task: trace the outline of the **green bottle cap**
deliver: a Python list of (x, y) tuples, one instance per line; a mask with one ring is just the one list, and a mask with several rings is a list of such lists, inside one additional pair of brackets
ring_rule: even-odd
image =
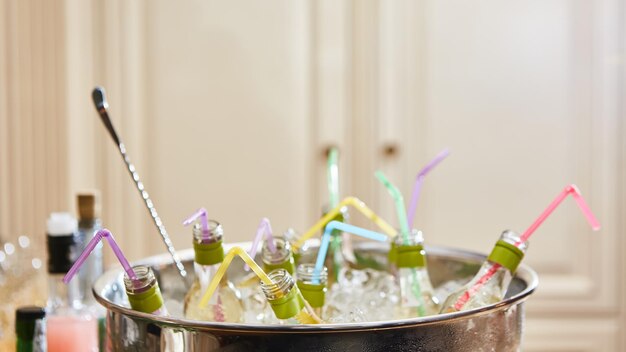
[(409, 268), (426, 267), (425, 252), (422, 244), (417, 245), (405, 245), (395, 246), (396, 258), (396, 266), (399, 268)]
[(151, 313), (156, 311), (163, 306), (163, 299), (157, 282), (156, 284), (145, 291), (140, 293), (127, 293), (128, 298), (132, 309), (138, 311), (146, 313)]
[(288, 319), (295, 316), (302, 310), (305, 305), (303, 298), (298, 289), (297, 285), (294, 285), (291, 290), (288, 294), (280, 298), (273, 300), (268, 300), (275, 314), (278, 319)]
[(195, 241), (193, 241), (193, 245), (195, 254), (195, 262), (201, 265), (212, 265), (217, 264), (222, 262), (224, 258), (224, 251), (221, 238), (219, 241), (211, 243), (198, 243)]
[(290, 254), (288, 260), (286, 260), (280, 263), (274, 264), (269, 264), (265, 262), (263, 263), (264, 265), (264, 271), (268, 273), (274, 270), (279, 269), (283, 269), (287, 271), (290, 275), (293, 275), (295, 271), (295, 261), (292, 254)]
[(305, 300), (314, 308), (322, 307), (325, 302), (325, 294), (327, 290), (326, 285), (322, 284), (308, 284), (298, 279), (297, 285)]
[(489, 261), (499, 264), (506, 268), (510, 270), (511, 273), (515, 273), (518, 266), (524, 256), (524, 252), (515, 245), (503, 240), (499, 240), (493, 249), (488, 258)]

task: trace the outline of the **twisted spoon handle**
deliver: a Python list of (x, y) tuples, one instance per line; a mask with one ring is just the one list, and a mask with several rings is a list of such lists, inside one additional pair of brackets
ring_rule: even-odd
[(104, 88), (100, 87), (96, 87), (92, 92), (92, 96), (96, 109), (99, 114), (101, 119), (118, 148), (130, 175), (133, 180), (156, 227), (165, 245), (175, 264), (180, 275), (184, 280), (188, 275), (175, 249), (167, 231), (154, 206), (154, 204), (140, 179), (135, 167), (131, 162), (126, 152), (126, 148), (118, 136), (108, 115), (108, 103), (105, 96)]

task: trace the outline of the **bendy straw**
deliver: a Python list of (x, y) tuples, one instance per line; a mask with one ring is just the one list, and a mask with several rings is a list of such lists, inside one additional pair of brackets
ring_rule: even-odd
[(330, 241), (331, 234), (333, 230), (340, 230), (346, 233), (350, 233), (365, 238), (377, 241), (384, 242), (388, 239), (387, 235), (337, 221), (331, 221), (326, 226), (319, 249), (313, 275), (312, 284), (319, 284), (321, 271), (323, 270), (324, 264)]
[(416, 177), (414, 185), (410, 203), (408, 213), (408, 224), (409, 228), (413, 228), (416, 210), (419, 198), (420, 198), (421, 190), (425, 176), (442, 161), (450, 154), (449, 149), (445, 148), (447, 149), (442, 150), (438, 155), (419, 171)]
[[(250, 257), (254, 259), (258, 250), (260, 240), (264, 234), (269, 249), (272, 253), (276, 253), (276, 248), (274, 240), (273, 235), (271, 224), (268, 218), (262, 218), (262, 219), (257, 229), (256, 234), (254, 238), (252, 246), (248, 252)], [(245, 271), (249, 271), (250, 267), (246, 264), (244, 268)]]
[[(331, 147), (328, 153), (327, 170), (327, 179), (329, 194), (329, 208), (335, 208), (339, 202), (339, 175), (338, 156), (339, 152), (337, 147)], [(334, 266), (336, 269), (342, 266), (344, 258), (339, 254), (342, 253), (348, 261), (356, 261), (352, 244), (352, 239), (348, 234), (342, 233), (341, 238), (338, 236), (332, 236), (331, 248), (334, 253), (333, 260)], [(338, 274), (338, 270), (334, 270), (334, 274)]]
[(79, 270), (93, 250), (104, 237), (107, 240), (109, 244), (129, 278), (134, 281), (138, 279), (130, 264), (117, 244), (111, 232), (107, 229), (100, 229), (89, 242), (79, 257), (64, 277), (62, 281), (66, 284), (69, 283)]
[(207, 212), (205, 208), (200, 208), (189, 217), (183, 221), (183, 226), (187, 226), (191, 224), (199, 218), (200, 220), (201, 228), (203, 236), (203, 239), (208, 239), (210, 236)]
[[(106, 99), (104, 87), (95, 87), (92, 93), (92, 98), (97, 111), (102, 121), (116, 145), (131, 177), (144, 202), (145, 206), (149, 213), (167, 249), (175, 264), (179, 274), (184, 279), (188, 275), (170, 239), (167, 231), (154, 206), (154, 204), (140, 179), (135, 167), (130, 161), (124, 145), (118, 135), (108, 115), (108, 103)], [(187, 281), (183, 280), (187, 286)]]
[[(558, 206), (570, 193), (594, 231), (598, 231), (601, 227), (598, 221), (583, 198), (579, 190), (576, 185), (570, 184), (556, 197), (522, 235), (516, 245), (517, 246), (527, 241), (528, 239), (546, 219)], [(469, 300), (484, 284), (492, 278), (501, 266), (494, 262), (490, 269), (470, 288), (458, 299), (454, 306), (456, 310), (461, 310)]]
[(237, 255), (247, 264), (248, 264), (253, 271), (262, 281), (268, 285), (272, 285), (273, 282), (267, 275), (247, 253), (242, 247), (234, 247), (228, 251), (209, 285), (200, 302), (199, 307), (202, 308), (206, 307), (218, 286), (220, 281), (226, 272), (234, 257)]
[(409, 239), (408, 238), (410, 232), (406, 215), (406, 210), (403, 197), (401, 193), (396, 186), (391, 183), (387, 178), (381, 170), (376, 171), (375, 175), (378, 179), (387, 189), (393, 198), (396, 207), (396, 211), (403, 240), (404, 244), (408, 244)]
[[(406, 215), (406, 209), (404, 203), (403, 197), (399, 189), (388, 180), (382, 171), (378, 170), (375, 175), (387, 189), (393, 198), (396, 206), (396, 211), (400, 225), (403, 244), (408, 246), (409, 242), (409, 232), (410, 232)], [(424, 316), (426, 313), (424, 307), (424, 301), (421, 293), (422, 291), (418, 280), (417, 279), (417, 272), (415, 268), (411, 268), (411, 274), (413, 278), (413, 282), (412, 289), (413, 293), (419, 301), (420, 303), (418, 310), (419, 316)]]
[(319, 231), (329, 222), (333, 220), (340, 212), (343, 207), (349, 205), (353, 207), (373, 222), (384, 232), (391, 237), (395, 237), (397, 233), (395, 229), (366, 206), (364, 202), (355, 197), (346, 197), (339, 204), (325, 215), (296, 241), (292, 245), (293, 250), (297, 250), (303, 246), (306, 241), (312, 237)]
[(525, 243), (528, 239), (545, 220), (570, 193), (574, 199), (593, 230), (596, 231), (600, 229), (600, 224), (589, 208), (576, 185), (572, 184), (565, 187), (563, 191), (557, 196), (532, 224), (520, 237), (520, 243)]

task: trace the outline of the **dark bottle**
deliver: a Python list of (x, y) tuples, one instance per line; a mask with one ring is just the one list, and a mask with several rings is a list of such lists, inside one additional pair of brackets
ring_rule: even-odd
[(46, 330), (45, 318), (46, 313), (44, 308), (33, 306), (27, 306), (16, 309), (15, 330), (17, 338), (16, 351), (19, 352), (38, 352), (47, 351)]

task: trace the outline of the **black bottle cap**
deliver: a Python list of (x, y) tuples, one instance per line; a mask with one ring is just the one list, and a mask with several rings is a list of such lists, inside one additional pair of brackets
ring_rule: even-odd
[(44, 308), (33, 306), (27, 306), (25, 307), (21, 307), (16, 310), (15, 329), (16, 334), (20, 339), (29, 341), (33, 340), (35, 329), (36, 321), (45, 318), (46, 312)]
[(41, 307), (33, 306), (26, 306), (24, 307), (20, 307), (16, 309), (16, 321), (24, 321), (42, 319), (45, 317), (46, 313), (45, 309)]

